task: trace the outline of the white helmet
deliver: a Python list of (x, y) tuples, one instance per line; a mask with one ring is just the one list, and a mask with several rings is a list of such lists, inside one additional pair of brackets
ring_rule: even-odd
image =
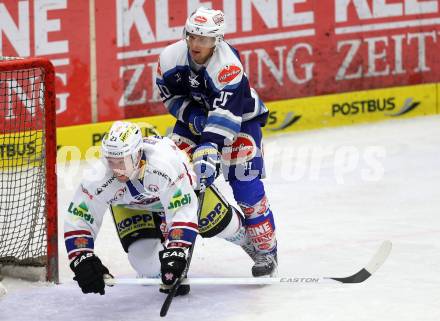
[(225, 32), (225, 26), (224, 15), (221, 10), (208, 9), (204, 7), (200, 7), (194, 12), (190, 15), (186, 21), (185, 28), (185, 38), (187, 33), (203, 36), (211, 37), (215, 37), (215, 46), (219, 44), (223, 40)]
[(109, 133), (105, 135), (102, 141), (102, 152), (104, 157), (118, 158), (122, 158), (126, 156), (132, 156), (133, 164), (136, 164), (138, 160), (138, 154), (141, 148), (143, 140), (141, 131), (138, 125), (133, 123), (120, 121), (116, 121), (110, 129)]

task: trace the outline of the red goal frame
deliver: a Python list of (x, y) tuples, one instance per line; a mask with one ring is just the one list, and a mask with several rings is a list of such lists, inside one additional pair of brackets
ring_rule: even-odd
[(46, 272), (46, 280), (52, 282), (59, 283), (58, 256), (58, 240), (57, 197), (56, 155), (57, 150), (56, 139), (56, 109), (55, 104), (56, 100), (55, 83), (55, 74), (54, 67), (49, 59), (39, 58), (7, 58), (2, 61), (0, 56), (0, 71), (16, 71), (26, 69), (40, 69), (44, 70), (44, 107), (46, 147), (45, 149), (46, 191), (46, 235), (47, 249)]

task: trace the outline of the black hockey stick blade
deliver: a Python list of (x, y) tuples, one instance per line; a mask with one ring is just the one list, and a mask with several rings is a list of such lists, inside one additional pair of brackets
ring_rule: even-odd
[(344, 283), (360, 283), (366, 280), (375, 272), (381, 267), (389, 255), (392, 248), (392, 243), (389, 241), (384, 241), (379, 249), (367, 265), (356, 273), (350, 276), (341, 278), (331, 277), (327, 278)]
[(182, 281), (183, 280), (179, 279), (170, 290), (170, 292), (168, 293), (166, 298), (162, 306), (160, 311), (160, 315), (161, 317), (165, 317), (168, 311), (174, 297)]

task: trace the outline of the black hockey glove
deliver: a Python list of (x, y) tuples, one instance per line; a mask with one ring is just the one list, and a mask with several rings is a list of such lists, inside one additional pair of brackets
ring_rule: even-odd
[(161, 270), (162, 280), (163, 284), (168, 285), (172, 285), (182, 274), (187, 264), (186, 255), (183, 249), (179, 248), (172, 248), (170, 249), (165, 249), (159, 252), (159, 257), (161, 264)]
[(92, 253), (83, 252), (73, 260), (70, 266), (72, 270), (75, 274), (74, 280), (76, 280), (83, 293), (98, 293), (104, 296), (105, 292), (105, 285), (103, 277), (104, 274), (109, 274), (109, 270), (104, 266), (99, 258)]

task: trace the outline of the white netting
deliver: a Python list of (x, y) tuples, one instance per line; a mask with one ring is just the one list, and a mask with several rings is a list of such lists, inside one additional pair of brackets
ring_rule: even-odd
[[(44, 72), (39, 68), (9, 71), (0, 71), (0, 265), (17, 265), (44, 266), (46, 262), (47, 249), (46, 244), (46, 215), (45, 211), (46, 197), (45, 189), (46, 179), (45, 147), (44, 90)], [(5, 60), (3, 56), (0, 60)]]

